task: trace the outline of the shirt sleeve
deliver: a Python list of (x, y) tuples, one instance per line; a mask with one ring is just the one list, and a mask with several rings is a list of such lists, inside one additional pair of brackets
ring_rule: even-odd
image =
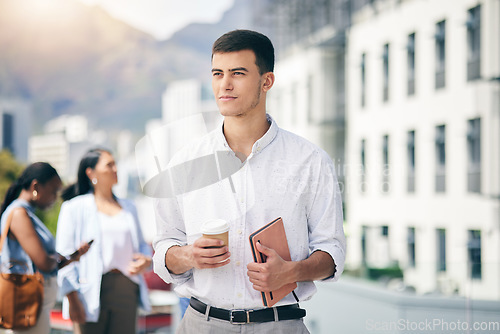
[(187, 244), (187, 240), (183, 218), (176, 198), (171, 198), (167, 199), (159, 199), (155, 201), (155, 209), (157, 229), (157, 234), (153, 241), (153, 246), (154, 250), (153, 261), (154, 272), (166, 282), (178, 285), (182, 284), (189, 280), (192, 276), (192, 269), (180, 275), (172, 274), (167, 268), (165, 258), (168, 249), (174, 246), (183, 246)]
[[(64, 202), (61, 207), (58, 220), (56, 238), (56, 249), (59, 254), (71, 254), (80, 245), (75, 245), (75, 237), (76, 225), (77, 223), (74, 218), (76, 216), (74, 212), (72, 212), (69, 202)], [(73, 291), (79, 291), (78, 269), (74, 262), (73, 262), (58, 271), (58, 284), (60, 288), (60, 292), (64, 296)]]
[(344, 270), (346, 242), (343, 225), (342, 198), (333, 163), (329, 157), (323, 151), (321, 162), (317, 164), (318, 168), (315, 172), (314, 182), (311, 185), (311, 196), (308, 213), (309, 244), (310, 252), (321, 251), (328, 253), (334, 261), (335, 265), (335, 271), (333, 275), (325, 279), (325, 281), (337, 281)]

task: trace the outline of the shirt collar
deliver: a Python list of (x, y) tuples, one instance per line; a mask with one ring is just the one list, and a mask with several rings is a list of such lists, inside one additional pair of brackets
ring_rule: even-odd
[(277, 135), (278, 131), (278, 127), (276, 123), (272, 117), (268, 114), (266, 114), (267, 120), (270, 125), (270, 126), (267, 132), (259, 139), (255, 142), (252, 148), (252, 153), (255, 154), (259, 153), (261, 151), (267, 147), (274, 139)]
[[(279, 128), (277, 124), (273, 118), (268, 114), (265, 115), (270, 126), (266, 133), (259, 139), (255, 142), (252, 148), (252, 154), (257, 154), (268, 146), (274, 139), (278, 135)], [(229, 144), (228, 144), (223, 132), (223, 120), (218, 127), (218, 136), (221, 142), (223, 143), (224, 147), (230, 150)]]

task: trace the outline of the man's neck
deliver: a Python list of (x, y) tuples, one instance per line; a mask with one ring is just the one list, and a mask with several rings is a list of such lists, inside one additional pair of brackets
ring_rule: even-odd
[(224, 134), (229, 145), (235, 153), (242, 153), (245, 159), (251, 153), (254, 143), (264, 135), (270, 127), (265, 112), (256, 115), (234, 116), (226, 116), (224, 120)]

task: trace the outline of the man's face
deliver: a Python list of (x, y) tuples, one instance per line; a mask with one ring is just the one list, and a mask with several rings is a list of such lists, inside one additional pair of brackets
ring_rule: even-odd
[(261, 76), (258, 69), (254, 52), (249, 50), (242, 50), (242, 51), (222, 53), (214, 53), (212, 60), (212, 86), (215, 98), (222, 116), (244, 116), (258, 109), (265, 110), (265, 100), (262, 96), (263, 88), (263, 83), (265, 80), (265, 74)]

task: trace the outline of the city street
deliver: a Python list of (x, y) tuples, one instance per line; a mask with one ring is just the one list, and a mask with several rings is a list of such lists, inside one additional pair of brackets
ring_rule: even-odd
[(307, 308), (306, 324), (312, 334), (349, 333), (445, 333), (500, 333), (500, 301), (480, 301), (468, 300), (462, 297), (420, 296), (403, 292), (390, 291), (378, 284), (359, 280), (343, 276), (338, 283), (317, 283), (318, 291), (311, 301), (302, 303), (301, 306)]

